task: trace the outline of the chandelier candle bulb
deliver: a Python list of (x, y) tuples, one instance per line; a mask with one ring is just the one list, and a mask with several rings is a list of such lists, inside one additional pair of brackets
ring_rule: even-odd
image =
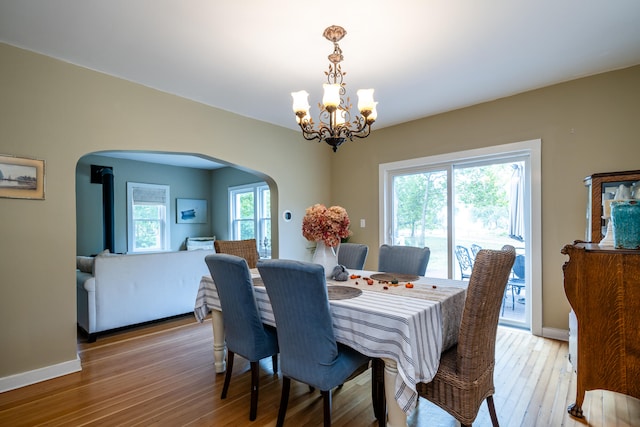
[(374, 89), (361, 89), (357, 91), (358, 101), (358, 110), (362, 113), (365, 111), (372, 111), (375, 107), (373, 96)]
[(324, 92), (323, 100), (323, 104), (327, 110), (331, 111), (331, 109), (337, 108), (340, 103), (340, 90), (341, 86), (338, 84), (323, 84)]
[(308, 100), (309, 93), (304, 90), (300, 91), (291, 93), (293, 100), (293, 110), (296, 115), (301, 112), (305, 112), (307, 115), (310, 108)]
[(367, 123), (371, 124), (372, 123), (377, 119), (377, 110), (376, 105), (377, 107), (378, 102), (374, 102), (373, 107), (370, 114), (367, 117)]

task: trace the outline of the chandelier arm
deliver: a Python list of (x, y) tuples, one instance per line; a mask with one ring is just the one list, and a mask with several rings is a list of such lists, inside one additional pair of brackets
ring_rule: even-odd
[(333, 128), (323, 124), (318, 130), (318, 131), (322, 138), (323, 139), (334, 137), (337, 135), (335, 135), (335, 131)]
[[(368, 137), (371, 131), (371, 126), (369, 125), (365, 125), (365, 128), (360, 131), (357, 133), (353, 133), (352, 136), (358, 138), (364, 138)], [(366, 128), (366, 132), (364, 133), (361, 132), (365, 130)]]
[(299, 124), (299, 125), (302, 131), (303, 137), (307, 140), (312, 140), (316, 139), (321, 140), (321, 135), (318, 131), (312, 130), (311, 126), (308, 123), (306, 126), (302, 123)]

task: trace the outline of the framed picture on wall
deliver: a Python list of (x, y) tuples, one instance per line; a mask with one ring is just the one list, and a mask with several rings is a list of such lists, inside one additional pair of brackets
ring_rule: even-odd
[(8, 155), (0, 155), (0, 197), (24, 199), (44, 199), (44, 160), (40, 160), (10, 156)]
[(176, 213), (177, 217), (177, 223), (207, 223), (207, 201), (203, 199), (176, 199), (177, 203)]

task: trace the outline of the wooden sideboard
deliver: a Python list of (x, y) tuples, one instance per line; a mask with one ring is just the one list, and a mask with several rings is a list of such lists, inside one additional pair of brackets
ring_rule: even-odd
[(609, 390), (640, 398), (640, 250), (629, 250), (601, 247), (596, 244), (577, 241), (564, 247), (561, 252), (570, 258), (563, 266), (565, 292), (573, 310), (576, 322), (570, 328), (570, 358), (577, 375), (576, 402), (567, 409), (572, 416), (583, 418), (582, 405), (586, 391), (597, 389)]

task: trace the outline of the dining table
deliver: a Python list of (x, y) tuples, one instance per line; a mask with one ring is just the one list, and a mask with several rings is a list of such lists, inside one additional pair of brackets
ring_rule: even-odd
[[(408, 414), (413, 410), (417, 398), (416, 383), (431, 381), (438, 369), (441, 353), (456, 344), (466, 296), (466, 289), (468, 282), (464, 281), (361, 270), (349, 270), (348, 280), (340, 281), (327, 278), (327, 289), (336, 340), (340, 343), (347, 345), (370, 357), (384, 360), (384, 391), (387, 414), (387, 425), (391, 427), (406, 426)], [(223, 320), (220, 303), (214, 282), (209, 274), (201, 278), (194, 309), (195, 318), (202, 323), (211, 312), (213, 331), (213, 352), (216, 372), (220, 373), (226, 370), (225, 358), (226, 354)], [(256, 301), (263, 323), (277, 327), (268, 296), (257, 269), (251, 269)]]

